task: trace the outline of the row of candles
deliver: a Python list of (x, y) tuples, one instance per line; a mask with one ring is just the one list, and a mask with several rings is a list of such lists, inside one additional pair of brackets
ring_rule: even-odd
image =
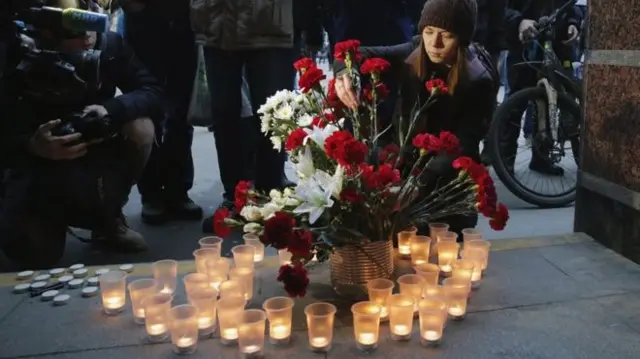
[[(290, 342), (293, 300), (285, 297), (268, 298), (263, 304), (263, 310), (244, 308), (253, 297), (255, 265), (264, 259), (264, 247), (257, 236), (245, 235), (245, 244), (232, 248), (234, 268), (229, 260), (220, 256), (222, 239), (218, 237), (206, 237), (200, 240), (200, 248), (194, 252), (196, 272), (188, 274), (183, 278), (189, 304), (172, 306), (177, 281), (178, 263), (172, 260), (162, 260), (152, 264), (154, 277), (135, 280), (127, 286), (135, 323), (144, 324), (150, 342), (159, 342), (171, 337), (175, 352), (184, 354), (195, 351), (199, 337), (209, 337), (218, 326), (221, 342), (226, 345), (238, 345), (241, 354), (246, 357), (261, 357), (264, 348), (266, 322), (269, 321), (269, 339), (272, 344), (284, 344)], [(447, 317), (463, 319), (471, 289), (477, 287), (488, 262), (489, 244), (478, 231), (470, 229), (463, 231), (464, 238), (462, 259), (458, 259), (459, 247), (456, 234), (448, 231), (448, 225), (433, 223), (429, 237), (417, 235), (414, 228), (398, 233), (399, 255), (411, 260), (416, 273), (403, 275), (397, 279), (400, 294), (392, 294), (396, 283), (387, 279), (374, 279), (367, 284), (369, 300), (352, 305), (354, 331), (357, 347), (365, 351), (377, 347), (380, 321), (389, 321), (392, 338), (396, 340), (408, 340), (411, 336), (414, 316), (419, 316), (422, 344), (439, 343)], [(305, 306), (310, 350), (327, 352), (331, 347), (336, 307), (329, 303), (318, 302)], [(126, 272), (112, 271), (99, 277), (104, 313), (115, 315), (123, 312), (126, 302)], [(428, 263), (433, 249), (437, 255), (438, 264)], [(284, 264), (291, 258), (279, 253), (280, 264)], [(445, 277), (442, 286), (438, 285), (440, 276)]]

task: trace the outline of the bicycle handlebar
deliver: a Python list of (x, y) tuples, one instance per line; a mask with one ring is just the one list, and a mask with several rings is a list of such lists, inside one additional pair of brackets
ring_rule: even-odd
[(576, 3), (576, 0), (569, 0), (559, 8), (553, 11), (551, 15), (547, 16), (543, 16), (537, 21), (536, 32), (528, 35), (528, 40), (532, 40), (539, 36), (539, 34), (552, 27), (556, 22), (558, 17), (565, 12)]

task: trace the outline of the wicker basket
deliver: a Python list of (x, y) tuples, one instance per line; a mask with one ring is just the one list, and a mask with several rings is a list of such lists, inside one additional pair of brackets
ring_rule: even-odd
[(347, 246), (336, 248), (330, 257), (330, 268), (331, 284), (338, 296), (354, 300), (362, 300), (368, 298), (367, 287), (368, 281), (379, 278), (391, 279), (394, 274), (393, 245), (392, 241), (379, 241), (365, 244), (358, 246)]

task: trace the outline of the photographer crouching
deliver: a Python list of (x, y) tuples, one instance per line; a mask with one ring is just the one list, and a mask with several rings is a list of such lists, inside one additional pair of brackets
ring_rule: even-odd
[[(117, 33), (107, 31), (108, 19), (92, 0), (58, 0), (36, 1), (14, 1), (17, 24), (15, 47), (10, 44), (0, 91), (0, 152), (4, 174), (0, 204), (0, 245), (5, 254), (18, 265), (32, 268), (53, 266), (62, 257), (68, 226), (92, 230), (90, 243), (99, 249), (122, 252), (146, 251), (147, 245), (142, 236), (128, 227), (122, 212), (132, 186), (140, 176), (148, 159), (154, 140), (154, 124), (149, 118), (159, 118), (162, 111), (162, 92), (158, 83), (145, 69)], [(116, 87), (122, 91), (122, 95), (115, 97)]]

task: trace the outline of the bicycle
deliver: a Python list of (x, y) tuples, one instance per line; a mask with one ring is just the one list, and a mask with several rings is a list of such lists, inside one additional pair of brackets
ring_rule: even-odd
[[(529, 40), (536, 40), (542, 44), (543, 56), (542, 61), (525, 61), (512, 66), (530, 66), (536, 69), (538, 74), (537, 82), (534, 86), (520, 90), (510, 95), (498, 108), (494, 116), (489, 134), (489, 150), (492, 155), (493, 168), (499, 178), (512, 193), (526, 202), (545, 208), (560, 207), (572, 203), (575, 199), (576, 183), (562, 193), (550, 195), (538, 192), (525, 185), (515, 176), (515, 158), (513, 166), (504, 155), (505, 147), (514, 146), (513, 140), (519, 138), (520, 134), (509, 136), (510, 130), (507, 126), (515, 113), (522, 114), (531, 102), (533, 103), (535, 133), (530, 151), (539, 151), (538, 154), (552, 165), (558, 165), (568, 152), (564, 145), (568, 142), (571, 146), (571, 153), (578, 159), (580, 148), (580, 137), (579, 133), (582, 122), (582, 111), (579, 103), (582, 91), (580, 83), (573, 78), (573, 71), (569, 71), (560, 61), (553, 49), (553, 40), (555, 36), (555, 25), (558, 17), (575, 4), (575, 0), (570, 0), (550, 15), (540, 18), (538, 22), (538, 32), (530, 36)], [(507, 144), (501, 137), (507, 132)], [(519, 132), (523, 125), (516, 125)], [(515, 142), (516, 152), (519, 145)], [(575, 166), (579, 167), (577, 159)]]

